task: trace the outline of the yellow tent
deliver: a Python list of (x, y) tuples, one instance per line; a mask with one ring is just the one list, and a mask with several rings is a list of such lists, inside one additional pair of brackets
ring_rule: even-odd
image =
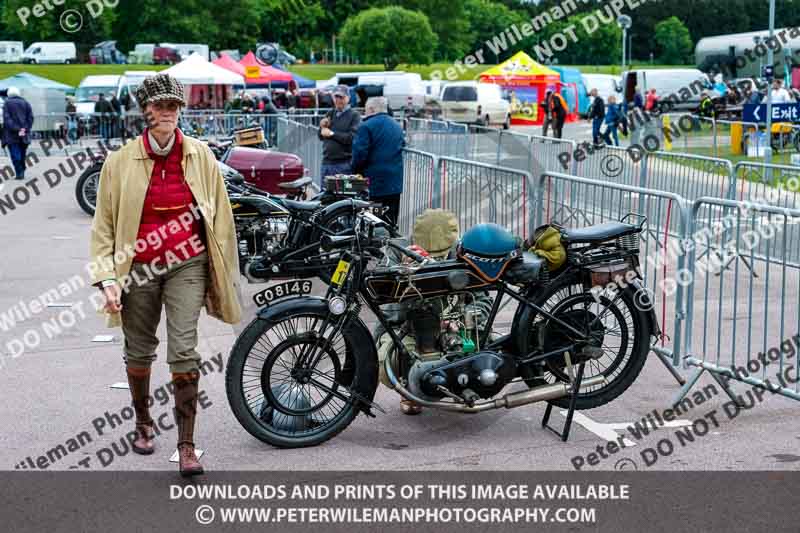
[(561, 88), (560, 73), (538, 63), (524, 52), (520, 51), (512, 57), (504, 62), (487, 70), (479, 75), (479, 81), (485, 83), (492, 83), (500, 85), (508, 92), (512, 107), (512, 123), (521, 125), (542, 124), (544, 114), (539, 112), (547, 90), (560, 92)]

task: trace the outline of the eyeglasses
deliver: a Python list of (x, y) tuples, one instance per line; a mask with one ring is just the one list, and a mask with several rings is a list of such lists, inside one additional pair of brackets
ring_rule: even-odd
[(336, 94), (335, 93), (334, 98), (346, 98), (346, 95)]

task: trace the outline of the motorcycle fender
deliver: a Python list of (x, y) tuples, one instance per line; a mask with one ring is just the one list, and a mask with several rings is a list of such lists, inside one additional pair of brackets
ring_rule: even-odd
[(365, 201), (352, 199), (345, 199), (333, 203), (325, 207), (321, 212), (321, 218), (326, 219), (336, 213), (341, 211), (346, 212), (353, 212), (369, 208), (371, 204)]
[[(278, 321), (297, 314), (310, 313), (317, 313), (325, 315), (329, 312), (327, 299), (314, 296), (299, 296), (280, 301), (259, 310), (256, 317), (260, 320)], [(378, 355), (376, 346), (371, 333), (360, 317), (352, 317), (343, 329), (342, 333), (347, 343), (353, 347), (357, 347), (370, 361), (374, 363), (373, 367), (376, 371), (375, 380), (377, 386), (377, 373)], [(375, 388), (368, 395), (369, 400), (374, 399)]]
[(649, 323), (651, 334), (656, 337), (660, 337), (662, 334), (658, 321), (651, 293), (644, 285), (641, 279), (637, 278), (630, 283), (629, 290), (633, 291), (634, 304), (646, 315)]

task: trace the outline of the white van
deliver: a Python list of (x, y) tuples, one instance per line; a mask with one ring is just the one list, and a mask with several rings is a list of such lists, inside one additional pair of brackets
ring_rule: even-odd
[(182, 44), (164, 43), (160, 43), (160, 46), (165, 47), (171, 47), (177, 50), (183, 60), (193, 53), (197, 53), (202, 56), (205, 60), (209, 61), (210, 53), (209, 46), (206, 44)]
[(53, 63), (68, 64), (75, 63), (77, 59), (76, 48), (74, 43), (70, 42), (37, 42), (31, 44), (25, 51), (22, 56), (22, 62), (36, 64)]
[(19, 41), (0, 41), (0, 63), (19, 63), (22, 59), (24, 48), (23, 43)]
[[(623, 85), (625, 100), (632, 101), (635, 89), (637, 85), (643, 98), (649, 90), (655, 88), (661, 102), (674, 101), (671, 110), (682, 111), (694, 109), (698, 107), (702, 97), (701, 93), (706, 90), (713, 99), (722, 96), (714, 90), (706, 74), (697, 69), (643, 69), (623, 72)], [(670, 98), (674, 95), (675, 99)]]
[(407, 113), (423, 109), (425, 105), (426, 94), (420, 74), (414, 73), (405, 73), (401, 75), (385, 75), (380, 73), (359, 76), (357, 85), (383, 85), (383, 96), (387, 98), (388, 107), (394, 111), (403, 111)]
[(104, 94), (109, 101), (117, 92), (121, 76), (117, 75), (90, 75), (83, 79), (75, 92), (76, 104), (76, 110), (81, 115), (93, 113), (95, 104), (98, 100), (100, 94)]
[(135, 97), (135, 91), (147, 77), (157, 75), (157, 71), (141, 70), (134, 70), (132, 71), (125, 71), (123, 75), (119, 77), (119, 81), (115, 91), (117, 96), (123, 107), (123, 111), (139, 112), (138, 103)]
[(622, 96), (622, 92), (620, 82), (618, 77), (610, 74), (582, 74), (583, 82), (588, 94), (593, 88), (597, 88), (598, 94), (604, 102), (608, 102), (608, 97), (614, 95), (620, 103)]
[(442, 119), (457, 122), (478, 124), (482, 126), (501, 125), (507, 130), (510, 126), (510, 103), (503, 98), (503, 91), (499, 85), (468, 81), (464, 82), (454, 82), (446, 84), (442, 91), (441, 98)]

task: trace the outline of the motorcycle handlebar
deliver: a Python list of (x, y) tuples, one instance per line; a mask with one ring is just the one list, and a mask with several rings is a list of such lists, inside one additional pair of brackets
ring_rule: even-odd
[(411, 258), (420, 263), (425, 263), (427, 260), (427, 258), (410, 249), (404, 247), (390, 241), (387, 241), (387, 245), (397, 251)]

